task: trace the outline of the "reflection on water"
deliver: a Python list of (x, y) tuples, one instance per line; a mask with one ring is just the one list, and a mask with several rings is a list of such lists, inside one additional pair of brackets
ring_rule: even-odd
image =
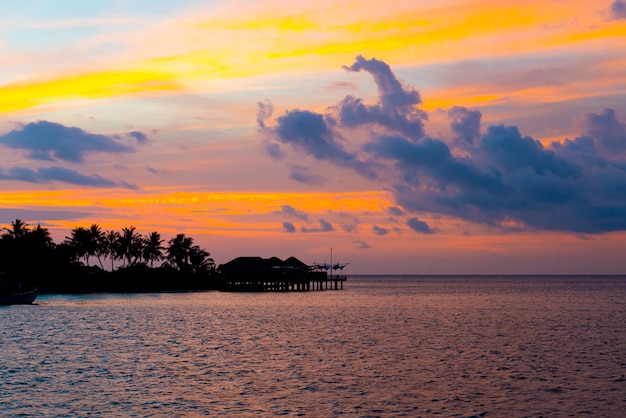
[(626, 407), (626, 277), (349, 277), (345, 290), (301, 293), (199, 293), (116, 295), (40, 295), (37, 306), (0, 307), (1, 383), (0, 416), (84, 416), (92, 413), (107, 416), (203, 416), (208, 415), (247, 416), (429, 416), (519, 416), (564, 415), (620, 416)]

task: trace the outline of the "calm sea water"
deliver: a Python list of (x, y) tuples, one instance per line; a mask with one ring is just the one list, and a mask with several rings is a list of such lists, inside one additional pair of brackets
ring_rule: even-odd
[(622, 417), (626, 412), (626, 277), (432, 277), (350, 276), (344, 290), (300, 293), (195, 293), (119, 295), (40, 295), (35, 306), (0, 307), (0, 416), (289, 416), (328, 417), (337, 415), (367, 417), (426, 416), (597, 416)]

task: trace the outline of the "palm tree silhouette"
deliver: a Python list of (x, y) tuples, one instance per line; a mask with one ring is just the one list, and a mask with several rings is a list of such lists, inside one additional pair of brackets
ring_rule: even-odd
[(200, 246), (195, 245), (190, 248), (189, 256), (189, 260), (191, 267), (195, 273), (206, 272), (214, 270), (215, 266), (214, 260), (210, 257), (210, 253), (199, 247)]
[(164, 247), (162, 246), (163, 240), (158, 232), (152, 232), (147, 236), (143, 237), (143, 250), (142, 254), (143, 258), (146, 262), (150, 264), (150, 267), (153, 267), (155, 261), (157, 261), (163, 258), (163, 253)]
[(189, 263), (189, 257), (193, 241), (192, 237), (186, 237), (183, 233), (175, 235), (177, 236), (168, 241), (168, 246), (166, 250), (167, 253), (166, 258), (172, 265), (180, 271), (184, 270)]
[(123, 257), (120, 250), (120, 234), (116, 231), (110, 230), (105, 233), (104, 239), (103, 252), (103, 256), (110, 258), (111, 264), (111, 271), (115, 270), (114, 269), (114, 260), (119, 259)]
[(75, 258), (79, 260), (83, 257), (85, 258), (85, 263), (89, 268), (89, 261), (91, 242), (91, 235), (90, 231), (86, 228), (82, 227), (76, 227), (70, 231), (70, 237), (66, 237), (66, 243), (72, 248)]
[(121, 254), (125, 261), (125, 265), (127, 266), (137, 261), (141, 256), (142, 242), (141, 235), (137, 233), (135, 227), (132, 226), (128, 228), (124, 227), (120, 236), (119, 241), (120, 254)]
[(106, 250), (105, 233), (98, 224), (92, 224), (89, 230), (89, 238), (87, 251), (89, 254), (89, 256), (96, 256), (101, 268), (104, 270), (101, 257), (105, 254)]
[(21, 238), (25, 236), (28, 232), (28, 224), (19, 219), (14, 219), (16, 220), (11, 222), (11, 228), (2, 228), (7, 232), (9, 237), (16, 238)]

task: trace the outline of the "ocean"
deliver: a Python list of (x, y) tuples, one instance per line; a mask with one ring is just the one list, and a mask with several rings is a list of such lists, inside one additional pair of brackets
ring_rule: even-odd
[(626, 277), (606, 276), (349, 276), (343, 291), (236, 293), (220, 292), (82, 295), (40, 295), (35, 305), (0, 307), (0, 416), (51, 417), (115, 416), (132, 417), (160, 416), (177, 417), (225, 416), (380, 417), (516, 417), (565, 416), (622, 417), (626, 412)]

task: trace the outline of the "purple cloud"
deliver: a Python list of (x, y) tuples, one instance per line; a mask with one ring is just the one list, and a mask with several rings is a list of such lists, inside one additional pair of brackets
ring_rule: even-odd
[(304, 212), (296, 209), (289, 205), (282, 205), (280, 211), (276, 211), (275, 213), (279, 215), (283, 215), (300, 219), (304, 221), (308, 222), (309, 219), (308, 215)]
[[(390, 215), (431, 213), (507, 229), (514, 223), (518, 229), (564, 231), (587, 234), (626, 230), (626, 126), (612, 108), (585, 115), (582, 136), (546, 145), (534, 138), (522, 134), (517, 126), (497, 125), (481, 129), (481, 112), (455, 106), (449, 112), (452, 136), (427, 136), (422, 128), (427, 115), (417, 108), (422, 99), (414, 88), (402, 86), (388, 66), (381, 61), (357, 57), (356, 63), (345, 69), (352, 71), (367, 71), (373, 76), (379, 92), (378, 101), (372, 105), (349, 95), (337, 106), (329, 106), (327, 115), (303, 110), (289, 111), (275, 120), (275, 127), (266, 126), (265, 130), (275, 140), (304, 152), (312, 157), (387, 183), (387, 188), (393, 192), (396, 209), (390, 209)], [(413, 216), (407, 224), (414, 230), (423, 233), (433, 233), (432, 228)], [(359, 138), (359, 143), (350, 148), (346, 138)], [(361, 129), (365, 123), (372, 129)]]
[(75, 171), (59, 167), (40, 168), (36, 170), (22, 167), (15, 167), (5, 171), (0, 170), (0, 180), (5, 180), (22, 181), (32, 183), (47, 183), (55, 181), (76, 185), (100, 188), (121, 188), (137, 190), (137, 186), (131, 183), (123, 181), (115, 181), (96, 175), (89, 176), (81, 174)]
[(87, 152), (127, 153), (134, 152), (133, 148), (116, 140), (114, 136), (91, 134), (79, 128), (66, 126), (56, 123), (45, 121), (40, 121), (19, 126), (21, 127), (0, 136), (0, 144), (13, 149), (20, 149), (28, 151), (28, 156), (33, 159), (53, 161), (57, 159), (75, 163), (82, 163)]
[(433, 234), (433, 230), (429, 227), (427, 223), (418, 219), (418, 218), (414, 217), (407, 220), (407, 225), (414, 231), (418, 233), (427, 234)]
[(372, 226), (373, 231), (376, 235), (383, 236), (389, 233), (389, 230), (385, 228), (374, 225), (373, 228)]
[(301, 227), (301, 231), (306, 233), (311, 232), (331, 232), (335, 230), (335, 229), (332, 224), (328, 222), (323, 219), (319, 219), (319, 228), (310, 228), (303, 226)]
[(295, 233), (296, 231), (296, 229), (292, 222), (283, 222), (283, 230), (288, 233)]
[(617, 120), (614, 109), (603, 109), (600, 114), (589, 113), (586, 116), (583, 124), (587, 135), (593, 138), (598, 149), (609, 157), (620, 155), (623, 156), (626, 149), (626, 124), (621, 123)]
[(615, 19), (626, 19), (626, 1), (620, 0), (616, 0), (612, 3), (611, 8), (612, 17)]
[(356, 240), (351, 243), (354, 248), (361, 249), (369, 249), (372, 247), (364, 241), (360, 240)]
[(469, 110), (464, 107), (455, 106), (447, 113), (452, 120), (451, 125), (452, 132), (456, 135), (456, 139), (471, 144), (480, 137), (481, 112), (477, 110)]

